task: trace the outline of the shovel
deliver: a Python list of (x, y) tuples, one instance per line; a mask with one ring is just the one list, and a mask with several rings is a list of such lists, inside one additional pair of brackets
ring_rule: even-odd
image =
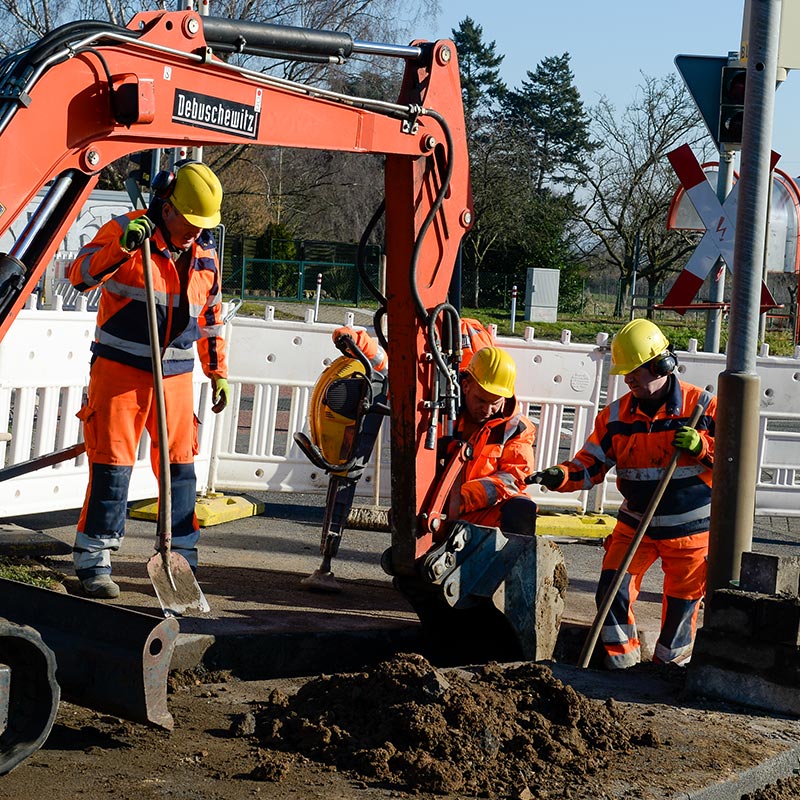
[(187, 560), (171, 550), (171, 484), (167, 426), (160, 347), (158, 331), (150, 249), (150, 240), (146, 238), (142, 247), (147, 313), (150, 339), (154, 392), (156, 411), (159, 458), (159, 505), (157, 527), (158, 546), (156, 552), (147, 563), (147, 571), (165, 616), (179, 616), (189, 613), (209, 613), (210, 607), (198, 584)]
[[(673, 475), (677, 466), (680, 450), (676, 448), (651, 498), (623, 560), (617, 569), (613, 578), (599, 607), (580, 655), (578, 666), (583, 669), (587, 668), (601, 632), (603, 624), (634, 556), (652, 520), (656, 510)], [(705, 407), (698, 402), (688, 423), (688, 427), (695, 428), (703, 412)]]

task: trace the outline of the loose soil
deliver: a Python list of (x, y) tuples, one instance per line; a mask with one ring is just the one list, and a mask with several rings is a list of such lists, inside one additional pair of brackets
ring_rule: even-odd
[[(401, 655), (363, 672), (301, 680), (242, 682), (226, 674), (174, 673), (170, 680), (170, 707), (176, 723), (174, 732), (153, 730), (63, 702), (46, 746), (0, 780), (0, 797), (21, 800), (72, 800), (76, 798), (242, 800), (256, 796), (281, 800), (373, 800), (393, 798), (511, 798), (515, 800), (666, 800), (734, 777), (798, 743), (798, 722), (682, 698), (683, 672), (647, 664), (615, 676), (621, 689), (638, 683), (661, 687), (634, 700), (594, 699), (592, 687), (609, 676), (585, 670), (580, 672), (581, 691), (555, 677), (554, 668), (543, 664), (486, 665), (467, 670), (438, 670), (419, 655)], [(741, 797), (750, 800), (785, 800), (800, 798), (800, 778), (793, 778)], [(671, 693), (675, 702), (662, 702)]]

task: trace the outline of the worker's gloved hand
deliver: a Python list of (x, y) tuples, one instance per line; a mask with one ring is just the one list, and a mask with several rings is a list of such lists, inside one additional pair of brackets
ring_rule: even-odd
[(349, 337), (355, 342), (357, 338), (357, 332), (351, 327), (347, 326), (343, 326), (335, 329), (332, 335), (333, 344), (338, 344), (339, 340), (344, 337)]
[(561, 486), (566, 477), (566, 471), (561, 466), (554, 466), (527, 476), (525, 480), (526, 484), (539, 484), (548, 489), (554, 490)]
[(142, 246), (145, 240), (151, 238), (156, 229), (155, 223), (146, 215), (143, 215), (130, 221), (120, 240), (120, 244), (122, 248), (130, 252), (137, 250)]
[[(343, 326), (334, 330), (332, 337), (334, 344), (338, 346), (339, 340), (345, 337), (349, 337), (355, 345), (368, 359), (372, 360), (376, 358), (379, 348), (377, 343), (365, 330), (356, 330), (348, 326)], [(377, 364), (377, 368), (380, 370), (381, 366)]]
[(224, 378), (216, 377), (212, 377), (212, 398), (213, 402), (212, 409), (213, 413), (219, 413), (229, 404), (231, 390), (228, 381)]
[(700, 454), (702, 450), (702, 441), (700, 435), (696, 429), (686, 426), (682, 426), (675, 434), (673, 440), (673, 445), (678, 448), (686, 450), (693, 455), (696, 456)]

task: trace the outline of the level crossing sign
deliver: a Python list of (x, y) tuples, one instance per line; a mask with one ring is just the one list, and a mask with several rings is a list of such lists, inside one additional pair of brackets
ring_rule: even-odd
[[(734, 267), (734, 250), (736, 209), (739, 182), (735, 184), (725, 201), (721, 203), (689, 145), (685, 144), (666, 155), (705, 228), (703, 236), (663, 302), (662, 307), (672, 307), (680, 314), (684, 314), (721, 255), (732, 275)], [(772, 307), (778, 305), (762, 280), (761, 306)], [(770, 169), (774, 168), (779, 156), (773, 153)]]

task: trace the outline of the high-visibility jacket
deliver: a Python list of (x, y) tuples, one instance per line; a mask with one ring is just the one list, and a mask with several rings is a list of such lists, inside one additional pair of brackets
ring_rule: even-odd
[[(186, 285), (182, 288), (179, 274), (161, 230), (157, 229), (152, 241), (153, 282), (164, 376), (193, 371), (195, 341), (205, 375), (209, 377), (227, 377), (222, 315), (220, 276), (216, 245), (210, 232), (203, 230), (192, 245)], [(103, 290), (98, 308), (96, 334), (91, 348), (94, 355), (152, 372), (142, 255), (141, 251), (127, 252), (120, 246), (120, 239), (130, 220), (139, 216), (144, 212), (130, 212), (111, 220), (101, 227), (94, 239), (82, 248), (69, 271), (70, 283), (82, 292), (102, 284)]]
[(594, 428), (585, 445), (572, 460), (561, 464), (568, 474), (557, 491), (572, 491), (586, 489), (601, 482), (612, 467), (616, 467), (616, 484), (624, 499), (618, 513), (618, 521), (633, 528), (637, 527), (675, 450), (672, 442), (676, 431), (687, 423), (698, 402), (705, 409), (696, 427), (702, 441), (702, 451), (696, 456), (681, 449), (674, 473), (655, 512), (646, 534), (652, 539), (673, 539), (708, 530), (710, 521), (711, 488), (714, 457), (714, 442), (716, 399), (707, 391), (679, 380), (673, 375), (670, 379), (669, 395), (652, 418), (642, 411), (636, 399), (630, 392), (611, 403), (598, 414)]
[[(525, 493), (526, 488), (525, 477), (534, 471), (534, 446), (536, 431), (534, 424), (523, 414), (515, 396), (507, 400), (501, 413), (487, 421), (470, 435), (469, 441), (472, 445), (473, 458), (465, 464), (462, 475), (463, 481), (461, 488), (461, 513), (467, 513), (496, 505), (514, 496)], [(463, 437), (465, 420), (462, 412), (457, 421), (455, 435)]]

